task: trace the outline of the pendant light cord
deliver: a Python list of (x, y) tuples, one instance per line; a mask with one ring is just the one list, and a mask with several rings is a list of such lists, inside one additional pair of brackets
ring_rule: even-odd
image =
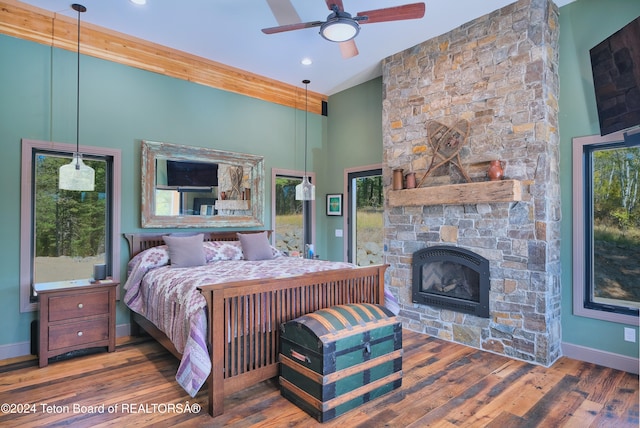
[(80, 20), (81, 22), (80, 15), (81, 13), (86, 11), (86, 7), (82, 5), (78, 4), (72, 4), (72, 8), (78, 12), (77, 39), (77, 76), (76, 109), (76, 169), (79, 170), (80, 168), (79, 137), (80, 119), (80, 50)]
[(76, 169), (79, 169), (79, 124), (80, 116), (79, 112), (80, 92), (80, 29), (80, 9), (78, 9), (77, 48), (77, 80), (76, 119), (76, 158), (77, 160)]
[(311, 81), (306, 79), (302, 81), (305, 85), (305, 137), (304, 160), (304, 172), (305, 178), (307, 175), (307, 146), (308, 124), (308, 85)]

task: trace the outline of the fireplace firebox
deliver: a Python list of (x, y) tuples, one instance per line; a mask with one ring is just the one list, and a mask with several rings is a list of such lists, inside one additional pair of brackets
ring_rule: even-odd
[(489, 263), (487, 259), (471, 251), (461, 248), (450, 246), (434, 246), (416, 251), (413, 255), (413, 288), (412, 299), (414, 303), (443, 308), (474, 315), (485, 318), (489, 318), (489, 292), (490, 288), (489, 275)]

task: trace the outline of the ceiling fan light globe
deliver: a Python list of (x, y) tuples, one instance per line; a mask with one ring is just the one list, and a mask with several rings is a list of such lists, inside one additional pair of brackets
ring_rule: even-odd
[(321, 36), (327, 40), (334, 42), (344, 42), (352, 39), (360, 32), (360, 27), (357, 22), (350, 18), (339, 17), (332, 20), (330, 20), (321, 25), (320, 30)]

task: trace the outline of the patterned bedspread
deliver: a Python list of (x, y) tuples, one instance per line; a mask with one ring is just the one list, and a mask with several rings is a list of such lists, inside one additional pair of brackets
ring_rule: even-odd
[(243, 260), (240, 242), (204, 242), (207, 265), (187, 268), (172, 268), (169, 264), (169, 256), (167, 246), (159, 246), (143, 251), (130, 260), (128, 267), (128, 278), (124, 287), (126, 291), (124, 301), (130, 309), (142, 315), (153, 323), (168, 336), (182, 356), (176, 377), (179, 383), (193, 398), (205, 382), (211, 370), (211, 363), (207, 347), (207, 318), (205, 309), (206, 303), (204, 298), (197, 289), (198, 286), (240, 280), (296, 276), (304, 273), (354, 267), (348, 263), (286, 257), (273, 248), (274, 258), (269, 260), (249, 261)]

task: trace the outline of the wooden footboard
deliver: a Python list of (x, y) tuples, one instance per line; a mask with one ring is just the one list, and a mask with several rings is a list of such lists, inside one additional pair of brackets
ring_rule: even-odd
[(208, 378), (209, 414), (216, 416), (223, 413), (224, 397), (261, 381), (278, 376), (279, 327), (282, 323), (319, 309), (339, 304), (360, 303), (384, 303), (384, 275), (387, 265), (370, 266), (313, 273), (295, 277), (242, 281), (199, 287), (207, 302), (209, 325), (209, 346), (212, 362), (212, 372)]

